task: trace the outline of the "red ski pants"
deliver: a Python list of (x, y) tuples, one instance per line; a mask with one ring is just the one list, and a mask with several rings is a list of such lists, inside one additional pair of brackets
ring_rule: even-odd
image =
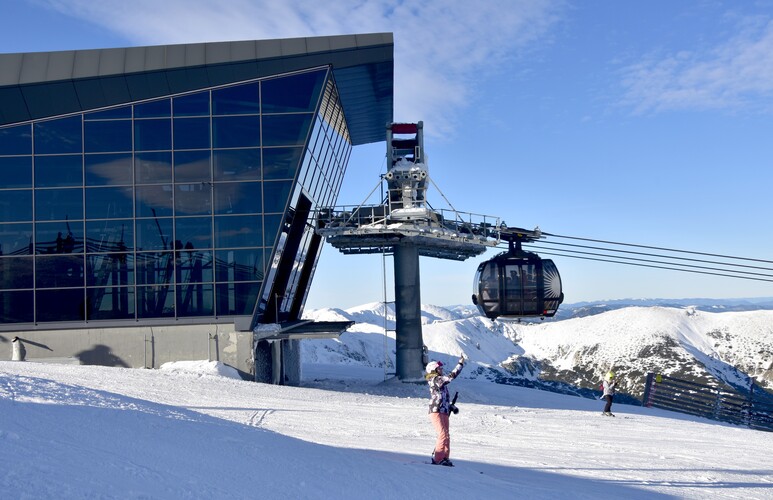
[(449, 420), (449, 414), (443, 413), (430, 413), (430, 419), (437, 434), (437, 439), (434, 450), (434, 460), (436, 463), (450, 456), (450, 443)]

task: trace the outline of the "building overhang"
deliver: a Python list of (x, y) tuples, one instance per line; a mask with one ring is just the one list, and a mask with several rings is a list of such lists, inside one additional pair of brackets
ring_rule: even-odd
[(392, 33), (362, 34), (249, 41), (218, 42), (138, 47), (28, 53), (0, 54), (0, 126), (101, 108), (318, 67), (331, 66), (335, 78), (353, 145), (384, 141), (384, 124), (393, 122), (394, 46)]
[(254, 330), (255, 340), (295, 340), (310, 339), (337, 338), (356, 322), (352, 321), (323, 321), (302, 320), (278, 324), (268, 324), (258, 325)]

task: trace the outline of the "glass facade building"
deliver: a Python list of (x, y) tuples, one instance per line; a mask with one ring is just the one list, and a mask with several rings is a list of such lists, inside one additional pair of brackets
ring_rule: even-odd
[[(230, 75), (198, 82), (192, 69), (181, 90), (173, 87), (170, 68), (164, 68), (166, 83), (160, 91), (146, 91), (142, 99), (108, 97), (109, 79), (98, 77), (104, 96), (92, 107), (81, 97), (76, 106), (51, 104), (48, 112), (36, 112), (32, 105), (25, 120), (8, 119), (15, 105), (0, 86), (0, 101), (5, 100), (4, 123), (0, 125), (0, 329), (97, 327), (107, 325), (234, 321), (235, 317), (248, 317), (250, 324), (299, 320), (323, 241), (314, 231), (316, 207), (335, 205), (353, 144), (374, 140), (351, 138), (364, 132), (356, 117), (362, 109), (347, 109), (343, 87), (353, 86), (365, 65), (357, 61), (337, 68), (305, 50), (303, 67), (279, 72), (273, 66), (245, 77), (234, 70), (245, 61), (202, 66), (211, 75), (215, 68)], [(382, 125), (391, 120), (391, 64), (389, 60), (389, 115), (376, 118)], [(148, 82), (161, 72), (142, 72)]]

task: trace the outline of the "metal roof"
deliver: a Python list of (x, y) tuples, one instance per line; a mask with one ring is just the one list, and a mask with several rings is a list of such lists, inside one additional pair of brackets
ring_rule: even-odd
[(393, 121), (393, 59), (394, 45), (392, 33), (363, 34), (250, 41), (218, 42), (155, 46), (27, 53), (0, 54), (0, 126), (116, 105), (321, 66), (331, 65), (338, 88), (353, 145), (384, 141), (384, 124)]

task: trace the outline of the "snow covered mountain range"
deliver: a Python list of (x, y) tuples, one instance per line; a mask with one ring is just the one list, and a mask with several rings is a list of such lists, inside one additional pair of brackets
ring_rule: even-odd
[[(671, 301), (676, 307), (648, 306), (611, 307), (597, 314), (578, 314), (570, 319), (539, 322), (494, 322), (472, 313), (471, 308), (422, 306), (423, 337), (432, 358), (451, 363), (462, 352), (472, 363), (462, 376), (469, 378), (482, 378), (504, 384), (538, 388), (588, 397), (597, 397), (599, 382), (607, 371), (613, 370), (619, 375), (620, 402), (634, 403), (642, 398), (646, 373), (652, 372), (711, 385), (727, 385), (743, 391), (753, 382), (770, 391), (773, 387), (773, 310), (759, 308), (755, 310), (724, 312), (730, 304), (679, 305), (677, 301)], [(384, 333), (395, 328), (394, 311), (388, 306), (385, 320), (383, 303), (372, 303), (346, 310), (324, 309), (307, 312), (306, 316), (318, 320), (351, 320), (357, 323), (338, 339), (303, 341), (302, 346), (304, 363), (340, 363), (383, 368), (387, 377), (394, 372), (395, 354), (394, 332)]]

